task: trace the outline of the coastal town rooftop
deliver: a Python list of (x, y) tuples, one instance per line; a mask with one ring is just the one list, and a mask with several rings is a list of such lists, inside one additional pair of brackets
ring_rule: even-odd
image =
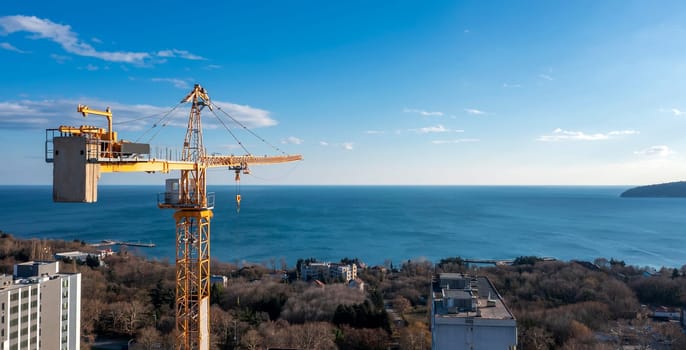
[(510, 311), (505, 305), (501, 297), (487, 278), (482, 276), (472, 276), (456, 273), (441, 273), (432, 283), (432, 289), (434, 308), (434, 317), (447, 318), (473, 318), (509, 320), (514, 320), (514, 317)]

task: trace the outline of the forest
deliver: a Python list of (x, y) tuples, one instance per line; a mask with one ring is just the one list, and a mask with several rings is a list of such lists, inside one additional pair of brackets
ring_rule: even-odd
[[(683, 307), (686, 303), (686, 267), (655, 269), (627, 265), (622, 261), (599, 258), (592, 262), (568, 261), (544, 261), (536, 257), (519, 257), (509, 266), (476, 266), (467, 264), (461, 257), (448, 257), (434, 264), (428, 261), (407, 261), (370, 267), (365, 266), (360, 258), (341, 260), (359, 264), (358, 276), (365, 284), (364, 291), (330, 280), (324, 284), (300, 281), (296, 267), (255, 264), (236, 265), (217, 261), (212, 261), (211, 274), (228, 276), (227, 285), (214, 284), (211, 291), (211, 345), (213, 349), (258, 349), (279, 348), (302, 349), (431, 349), (431, 336), (429, 325), (429, 287), (432, 275), (442, 272), (462, 272), (489, 277), (517, 319), (519, 349), (614, 349), (622, 345), (686, 348), (686, 338), (678, 322), (656, 322), (649, 317), (652, 306)], [(175, 330), (174, 311), (175, 267), (166, 260), (150, 259), (124, 248), (106, 258), (102, 265), (95, 259), (84, 262), (66, 261), (61, 262), (61, 273), (82, 273), (82, 303), (81, 307), (82, 347), (90, 350), (98, 339), (135, 339), (131, 346), (136, 349), (172, 349)], [(0, 233), (0, 273), (11, 274), (14, 263), (49, 259), (46, 254), (74, 250), (87, 251), (94, 249), (80, 241), (69, 242), (53, 240), (20, 240), (7, 233)], [(403, 322), (394, 322), (390, 309)]]

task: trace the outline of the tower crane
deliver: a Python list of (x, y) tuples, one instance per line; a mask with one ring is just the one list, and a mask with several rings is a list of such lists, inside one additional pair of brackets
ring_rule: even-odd
[[(207, 91), (197, 83), (193, 89), (180, 103), (191, 103), (187, 127), (180, 160), (151, 158), (149, 144), (117, 140), (117, 133), (112, 130), (112, 113), (109, 107), (104, 111), (91, 109), (87, 106), (79, 105), (76, 110), (85, 117), (90, 114), (106, 117), (108, 122), (107, 130), (93, 126), (61, 126), (57, 129), (46, 129), (46, 162), (53, 163), (53, 200), (57, 202), (96, 202), (98, 181), (102, 173), (119, 172), (155, 172), (168, 173), (174, 170), (180, 170), (179, 179), (166, 179), (166, 189), (163, 196), (158, 196), (158, 207), (175, 209), (174, 217), (176, 230), (176, 293), (175, 304), (177, 335), (176, 348), (180, 350), (209, 350), (210, 262), (210, 222), (213, 215), (214, 193), (207, 193), (206, 178), (208, 168), (225, 167), (235, 172), (237, 182), (241, 172), (247, 173), (251, 165), (274, 164), (302, 160), (302, 155), (258, 156), (208, 155), (204, 149), (201, 116), (201, 111), (205, 108), (212, 110), (213, 106)], [(235, 198), (240, 205), (240, 193)]]

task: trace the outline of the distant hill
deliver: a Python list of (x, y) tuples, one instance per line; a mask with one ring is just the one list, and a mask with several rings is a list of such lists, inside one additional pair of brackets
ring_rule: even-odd
[(686, 181), (681, 181), (679, 182), (674, 182), (659, 184), (635, 187), (624, 192), (619, 196), (624, 197), (686, 197)]

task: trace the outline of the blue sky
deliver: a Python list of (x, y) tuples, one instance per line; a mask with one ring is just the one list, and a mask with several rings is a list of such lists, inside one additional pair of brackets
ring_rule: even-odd
[[(303, 163), (253, 168), (254, 175), (242, 178), (246, 184), (330, 184), (629, 185), (681, 180), (686, 172), (686, 4), (680, 1), (428, 1), (350, 1), (338, 2), (230, 1), (192, 6), (185, 2), (115, 2), (94, 6), (92, 2), (73, 1), (48, 3), (16, 2), (4, 3), (0, 18), (0, 161), (0, 184), (51, 184), (51, 165), (43, 163), (44, 129), (61, 125), (105, 124), (105, 118), (82, 117), (75, 112), (78, 102), (100, 110), (111, 105), (120, 138), (139, 140), (166, 147), (181, 146), (186, 107), (165, 126), (150, 129), (161, 115), (175, 106), (197, 82), (204, 86), (216, 103), (278, 149), (304, 155)], [(205, 144), (209, 152), (243, 153), (212, 114), (205, 114)], [(103, 174), (101, 184), (160, 184), (168, 175), (130, 174)], [(232, 129), (252, 154), (274, 154), (278, 151), (248, 134)], [(222, 170), (210, 173), (210, 183), (228, 183), (232, 175)]]

